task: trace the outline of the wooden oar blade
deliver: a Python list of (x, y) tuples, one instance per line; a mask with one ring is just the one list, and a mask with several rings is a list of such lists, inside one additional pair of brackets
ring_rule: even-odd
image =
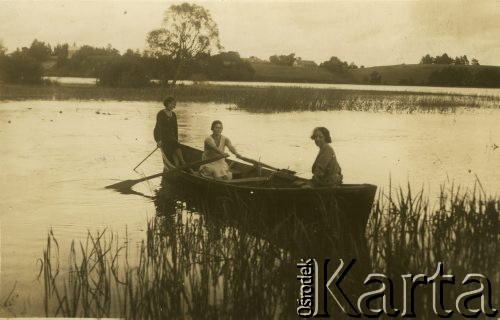
[(134, 185), (141, 182), (149, 180), (154, 178), (159, 177), (165, 174), (164, 172), (160, 173), (159, 173), (141, 178), (137, 179), (130, 179), (119, 182), (105, 187), (107, 189), (114, 189), (118, 190), (123, 189), (130, 188)]
[(121, 181), (117, 183), (106, 186), (104, 187), (107, 189), (114, 189), (118, 190), (120, 189), (129, 188), (135, 184), (136, 183), (135, 180), (124, 180), (126, 181)]
[(132, 187), (138, 182), (135, 180), (125, 180), (105, 187), (106, 189), (110, 189), (115, 191), (121, 194), (127, 195), (131, 194), (135, 194), (144, 195), (137, 192), (132, 189)]

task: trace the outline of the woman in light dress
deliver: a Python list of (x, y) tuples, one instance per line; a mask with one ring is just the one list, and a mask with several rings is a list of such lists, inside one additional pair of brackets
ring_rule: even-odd
[[(215, 157), (221, 155), (229, 155), (224, 151), (226, 146), (232, 153), (238, 157), (240, 157), (240, 155), (233, 146), (229, 138), (222, 135), (223, 126), (221, 121), (215, 119), (211, 126), (212, 134), (205, 139), (204, 144), (204, 152), (202, 158), (203, 160)], [(200, 174), (207, 177), (212, 177), (218, 179), (228, 180), (232, 179), (232, 174), (224, 158), (204, 165), (200, 167)]]

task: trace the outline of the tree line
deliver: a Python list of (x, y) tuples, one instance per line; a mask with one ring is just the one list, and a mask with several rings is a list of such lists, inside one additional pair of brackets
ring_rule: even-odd
[(469, 58), (465, 55), (461, 56), (454, 57), (456, 58), (449, 57), (447, 53), (443, 53), (442, 55), (437, 55), (433, 57), (428, 54), (424, 55), (420, 60), (420, 64), (430, 64), (461, 65), (479, 65), (479, 61), (478, 60), (474, 58), (469, 62)]
[[(168, 56), (157, 56), (147, 51), (141, 52), (129, 49), (122, 54), (110, 45), (106, 47), (96, 47), (85, 45), (78, 48), (67, 43), (54, 46), (35, 39), (30, 46), (18, 49), (7, 55), (6, 50), (0, 51), (0, 77), (4, 82), (15, 83), (33, 84), (42, 83), (42, 76), (93, 77), (98, 78), (98, 84), (105, 86), (137, 87), (150, 85), (153, 78), (165, 83), (176, 75), (180, 79), (219, 80), (244, 81), (253, 79), (254, 71), (249, 62), (243, 60), (237, 52), (223, 52), (216, 54), (201, 53), (192, 59), (184, 63), (181, 70), (177, 70), (176, 60)], [(44, 70), (43, 64), (48, 64), (51, 68)]]
[[(323, 62), (318, 66), (328, 70), (332, 72), (343, 72), (350, 69), (358, 69), (358, 66), (354, 62), (348, 63), (347, 61), (343, 61), (336, 56), (332, 56), (329, 60)], [(287, 55), (273, 55), (269, 57), (269, 62), (276, 65), (283, 66), (293, 66), (296, 62), (300, 62), (303, 60), (299, 57), (295, 57), (295, 52)], [(362, 65), (361, 68), (365, 68)]]
[[(191, 59), (185, 61), (179, 71), (176, 58), (165, 55), (158, 55), (152, 52), (128, 49), (122, 54), (110, 45), (103, 47), (94, 47), (87, 44), (77, 48), (75, 44), (71, 45), (67, 43), (52, 46), (47, 43), (35, 39), (29, 47), (18, 48), (13, 52), (6, 54), (6, 49), (2, 45), (0, 52), (0, 79), (10, 83), (18, 83), (33, 84), (42, 83), (42, 76), (75, 77), (94, 77), (98, 79), (98, 84), (105, 86), (112, 86), (137, 87), (150, 85), (152, 79), (158, 80), (162, 83), (166, 83), (175, 77), (180, 79), (241, 81), (249, 81), (253, 79), (255, 72), (249, 61), (242, 59), (238, 52), (230, 51), (212, 55), (208, 53), (199, 53)], [(318, 66), (333, 73), (342, 72), (359, 68), (354, 62), (348, 63), (336, 57), (332, 57), (328, 60), (323, 62)], [(296, 61), (302, 61), (293, 54), (285, 55), (272, 55), (268, 61), (258, 59), (262, 62), (274, 64), (280, 66), (293, 66)], [(50, 67), (44, 68), (44, 64)]]
[[(166, 83), (175, 77), (179, 79), (248, 81), (253, 79), (255, 72), (250, 63), (240, 57), (239, 53), (234, 51), (222, 52), (212, 55), (208, 53), (198, 53), (191, 59), (185, 61), (179, 71), (176, 58), (151, 52), (128, 49), (122, 54), (110, 45), (103, 47), (94, 47), (87, 44), (77, 48), (75, 44), (71, 45), (67, 43), (52, 46), (48, 43), (35, 39), (29, 47), (18, 48), (13, 52), (7, 55), (5, 47), (1, 46), (0, 55), (1, 77), (5, 82), (16, 83), (34, 84), (41, 83), (43, 76), (76, 77), (94, 77), (98, 79), (98, 84), (105, 86), (112, 86), (137, 87), (150, 85), (152, 79), (158, 79), (162, 83)], [(343, 61), (336, 57), (332, 57), (318, 66), (334, 73), (358, 68), (356, 64)], [(286, 55), (272, 55), (268, 61), (260, 61), (283, 66), (292, 66), (297, 61), (302, 61), (293, 54)], [(43, 64), (50, 65), (46, 70)]]

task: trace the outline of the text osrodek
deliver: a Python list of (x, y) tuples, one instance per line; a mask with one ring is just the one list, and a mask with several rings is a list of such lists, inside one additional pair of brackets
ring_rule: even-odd
[[(351, 260), (346, 266), (341, 258), (335, 272), (329, 273), (329, 258), (323, 261), (321, 271), (316, 259), (302, 259), (297, 265), (299, 272), (297, 278), (300, 282), (300, 288), (297, 311), (298, 315), (304, 318), (315, 317), (329, 317), (328, 299), (332, 299), (342, 312), (354, 318), (363, 316), (376, 318), (382, 315), (393, 317), (418, 317), (415, 313), (415, 290), (417, 286), (428, 285), (432, 286), (432, 307), (435, 314), (442, 318), (449, 318), (456, 312), (467, 318), (476, 318), (482, 314), (491, 317), (495, 317), (499, 311), (492, 307), (492, 285), (488, 278), (478, 273), (467, 274), (461, 282), (461, 293), (457, 295), (454, 306), (444, 305), (444, 293), (448, 286), (455, 285), (455, 276), (444, 273), (444, 264), (438, 261), (435, 273), (430, 276), (422, 274), (413, 275), (409, 274), (401, 275), (403, 287), (395, 291), (392, 280), (384, 274), (378, 273), (368, 274), (363, 283), (365, 285), (379, 284), (377, 289), (364, 292), (357, 297), (356, 301), (345, 293), (343, 289), (343, 283), (349, 276), (349, 271), (355, 263), (356, 259)], [(394, 295), (402, 296), (402, 310), (395, 308), (394, 303)], [(473, 303), (476, 307), (471, 307)]]

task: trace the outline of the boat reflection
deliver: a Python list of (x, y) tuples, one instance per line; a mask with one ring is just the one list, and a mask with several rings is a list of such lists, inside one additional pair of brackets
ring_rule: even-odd
[[(296, 265), (303, 259), (316, 259), (321, 270), (324, 259), (331, 259), (329, 275), (341, 259), (347, 263), (356, 258), (356, 263), (349, 272), (349, 278), (343, 281), (342, 289), (346, 296), (359, 297), (361, 284), (371, 265), (366, 244), (362, 235), (352, 233), (348, 230), (339, 230), (313, 219), (302, 219), (306, 216), (314, 217), (318, 213), (314, 207), (307, 212), (291, 211), (289, 207), (286, 216), (281, 208), (269, 208), (264, 212), (256, 212), (243, 201), (239, 206), (237, 201), (228, 197), (210, 198), (164, 179), (155, 196), (157, 230), (161, 230), (156, 236), (167, 239), (172, 265), (169, 272), (183, 270), (184, 274), (179, 276), (192, 286), (188, 291), (192, 293), (198, 292), (191, 302), (198, 304), (200, 308), (214, 316), (229, 318), (239, 315), (245, 318), (296, 318), (301, 282), (296, 279), (300, 272)], [(331, 297), (328, 301), (330, 311), (337, 319), (342, 313)], [(318, 272), (320, 283), (327, 280), (322, 272)]]

